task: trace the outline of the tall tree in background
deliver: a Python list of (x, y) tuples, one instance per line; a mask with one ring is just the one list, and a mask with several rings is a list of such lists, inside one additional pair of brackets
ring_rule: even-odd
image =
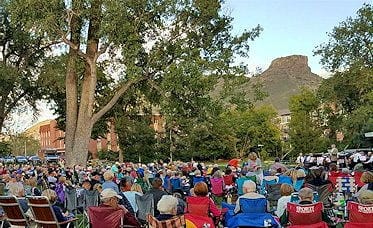
[(27, 105), (36, 110), (36, 100), (41, 98), (41, 94), (39, 93), (37, 79), (37, 69), (40, 65), (45, 53), (49, 48), (48, 44), (44, 45), (41, 37), (29, 33), (25, 27), (21, 23), (15, 22), (11, 23), (8, 12), (5, 8), (6, 1), (1, 1), (0, 4), (0, 85), (0, 132), (4, 126), (4, 122), (12, 112), (24, 112)]
[(289, 102), (289, 106), (291, 113), (291, 119), (289, 125), (290, 129), (289, 134), (290, 139), (289, 140), (296, 153), (319, 153), (325, 151), (327, 148), (327, 141), (323, 135), (322, 120), (322, 116), (321, 104), (318, 98), (314, 92), (303, 87), (300, 93), (291, 97)]
[[(97, 0), (73, 0), (69, 1), (55, 0), (31, 0), (26, 2), (22, 0), (7, 0), (11, 16), (11, 23), (19, 22), (34, 34), (43, 35), (45, 41), (52, 43), (61, 43), (67, 46), (60, 52), (68, 52), (65, 78), (66, 88), (66, 135), (65, 140), (67, 164), (85, 164), (88, 148), (88, 144), (94, 124), (112, 108), (121, 96), (127, 92), (129, 88), (145, 82), (161, 92), (164, 97), (172, 97), (173, 93), (180, 84), (178, 80), (182, 79), (191, 82), (198, 80), (210, 80), (209, 77), (226, 75), (230, 76), (243, 75), (246, 70), (241, 66), (233, 67), (234, 55), (247, 56), (248, 42), (258, 36), (260, 27), (245, 32), (241, 35), (236, 37), (230, 34), (232, 28), (231, 24), (232, 18), (223, 14), (221, 10), (222, 0), (201, 1), (187, 0), (131, 0), (127, 1)], [(97, 96), (105, 96), (105, 94), (96, 94), (98, 65), (104, 67), (106, 75), (114, 76), (116, 80), (111, 86), (114, 92), (105, 105), (96, 103)], [(76, 69), (80, 58), (84, 63), (84, 69), (82, 74)], [(187, 89), (183, 97), (189, 97)], [(180, 83), (187, 88), (188, 84)], [(188, 99), (181, 101), (187, 103)], [(174, 105), (175, 111), (179, 111)]]
[(363, 133), (369, 131), (373, 131), (372, 125), (373, 119), (373, 108), (372, 104), (373, 88), (373, 9), (371, 4), (365, 4), (359, 9), (355, 18), (351, 17), (342, 22), (329, 33), (330, 40), (316, 48), (315, 54), (321, 55), (321, 62), (325, 68), (332, 72), (333, 76), (325, 80), (318, 91), (318, 95), (325, 105), (327, 125), (331, 131), (330, 137), (335, 141), (335, 132), (342, 132), (345, 136), (342, 144), (359, 147), (364, 137)]

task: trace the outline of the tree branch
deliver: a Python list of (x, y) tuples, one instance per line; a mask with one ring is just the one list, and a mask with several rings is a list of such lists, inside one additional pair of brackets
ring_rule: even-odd
[(17, 104), (28, 92), (29, 91), (23, 91), (23, 93), (22, 93), (9, 105), (8, 106), (4, 113), (6, 117), (10, 112)]
[(147, 79), (147, 77), (141, 77), (139, 78), (134, 80), (130, 80), (121, 86), (120, 88), (114, 95), (108, 103), (92, 116), (92, 122), (93, 124), (97, 122), (100, 118), (114, 106), (119, 99), (132, 85), (137, 83), (143, 80)]

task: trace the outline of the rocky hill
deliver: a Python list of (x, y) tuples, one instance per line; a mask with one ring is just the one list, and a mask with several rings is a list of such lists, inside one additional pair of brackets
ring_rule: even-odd
[[(263, 89), (269, 96), (265, 100), (259, 103), (268, 104), (272, 104), (278, 111), (282, 112), (288, 110), (288, 103), (291, 96), (298, 93), (301, 87), (307, 87), (315, 90), (320, 84), (323, 78), (313, 73), (308, 65), (308, 60), (307, 56), (295, 55), (291, 56), (283, 57), (273, 60), (269, 68), (259, 75), (253, 78), (241, 88), (250, 88), (253, 83), (260, 83), (263, 85)], [(249, 95), (250, 91), (248, 91)]]

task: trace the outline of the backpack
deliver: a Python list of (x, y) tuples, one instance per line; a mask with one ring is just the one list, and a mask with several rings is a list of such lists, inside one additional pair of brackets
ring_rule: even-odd
[(211, 185), (211, 190), (212, 194), (216, 195), (217, 196), (222, 196), (223, 194), (223, 178), (212, 178), (210, 179)]

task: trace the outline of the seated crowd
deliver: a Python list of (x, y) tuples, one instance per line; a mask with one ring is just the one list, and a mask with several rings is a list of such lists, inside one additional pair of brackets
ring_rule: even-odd
[[(146, 165), (129, 163), (117, 163), (111, 166), (63, 168), (57, 165), (23, 166), (0, 166), (0, 174), (4, 187), (2, 195), (13, 195), (19, 198), (19, 203), (22, 209), (27, 215), (31, 215), (25, 196), (46, 196), (51, 204), (56, 218), (60, 222), (66, 221), (79, 214), (83, 214), (87, 210), (92, 227), (113, 227), (114, 221), (106, 221), (105, 218), (116, 213), (122, 218), (124, 224), (139, 227), (148, 222), (148, 218), (141, 215), (149, 213), (154, 216), (153, 220), (159, 222), (170, 221), (176, 218), (182, 218), (198, 227), (216, 227), (220, 223), (225, 225), (234, 223), (235, 216), (252, 213), (263, 214), (264, 218), (270, 216), (269, 225), (288, 225), (292, 221), (290, 207), (292, 202), (298, 205), (313, 205), (318, 202), (326, 208), (336, 206), (332, 198), (342, 192), (344, 200), (357, 201), (362, 204), (373, 204), (373, 172), (358, 167), (351, 172), (346, 168), (339, 170), (333, 162), (329, 166), (307, 167), (300, 166), (292, 168), (283, 165), (277, 157), (274, 164), (269, 167), (269, 171), (265, 172), (260, 160), (255, 153), (251, 153), (248, 162), (244, 162), (241, 168), (239, 161), (232, 165), (228, 165), (223, 171), (216, 165), (206, 167), (202, 164), (176, 162), (168, 164), (164, 163)], [(346, 186), (341, 183), (341, 178), (353, 179), (359, 177), (351, 186)], [(328, 224), (332, 223), (330, 216), (324, 209), (322, 215), (322, 220)], [(69, 197), (73, 189), (76, 203), (75, 208), (71, 208)], [(97, 197), (92, 202), (92, 196)]]

